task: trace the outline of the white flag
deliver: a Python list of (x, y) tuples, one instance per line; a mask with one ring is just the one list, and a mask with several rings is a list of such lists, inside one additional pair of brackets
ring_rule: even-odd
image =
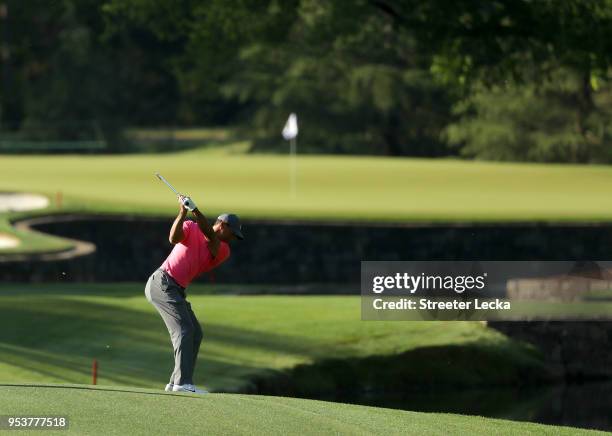
[(295, 113), (291, 113), (282, 131), (282, 135), (285, 140), (290, 140), (296, 138), (298, 134), (298, 128), (297, 117)]

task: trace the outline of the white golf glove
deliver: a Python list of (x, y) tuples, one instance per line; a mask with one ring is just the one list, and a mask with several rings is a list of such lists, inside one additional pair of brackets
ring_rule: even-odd
[(189, 197), (183, 197), (182, 200), (182, 202), (185, 208), (192, 212), (193, 211), (197, 208), (197, 207), (194, 201)]

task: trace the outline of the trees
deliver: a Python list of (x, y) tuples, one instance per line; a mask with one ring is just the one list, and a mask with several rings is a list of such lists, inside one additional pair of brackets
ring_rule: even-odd
[[(606, 145), (609, 141), (605, 121), (606, 107), (597, 106), (595, 94), (604, 92), (609, 75), (612, 49), (612, 2), (608, 0), (531, 1), (527, 0), (434, 0), (426, 2), (411, 0), (388, 2), (383, 0), (333, 1), (304, 0), (296, 4), (291, 2), (285, 12), (268, 19), (284, 21), (282, 37), (266, 38), (266, 27), (252, 28), (248, 36), (232, 47), (232, 64), (237, 72), (219, 84), (224, 93), (254, 108), (254, 118), (261, 144), (275, 143), (276, 129), (288, 111), (299, 111), (309, 127), (305, 142), (321, 150), (340, 152), (381, 152), (394, 155), (434, 155), (447, 152), (439, 134), (450, 120), (450, 105), (456, 104), (455, 115), (462, 120), (454, 123), (447, 136), (465, 147), (464, 155), (500, 159), (533, 159), (572, 161), (607, 161)], [(508, 122), (514, 117), (491, 106), (501, 104), (502, 93), (514, 107), (522, 97), (524, 107), (535, 102), (552, 111), (539, 110), (540, 118), (532, 118), (530, 128), (519, 122)], [(485, 129), (472, 129), (470, 134), (458, 134), (474, 115), (482, 128), (490, 122), (490, 133), (501, 125), (483, 113), (494, 113), (507, 118), (506, 129), (513, 129), (514, 142), (489, 134), (487, 143), (483, 142)], [(254, 20), (273, 9), (274, 2), (268, 2), (268, 7), (249, 17)], [(519, 157), (511, 148), (534, 148)], [(483, 155), (475, 151), (489, 148)], [(216, 36), (224, 34), (222, 25)]]
[(172, 56), (171, 63), (181, 91), (181, 110), (179, 116), (187, 122), (204, 119), (215, 122), (246, 120), (258, 149), (274, 149), (282, 145), (279, 132), (289, 111), (297, 111), (305, 126), (301, 151), (352, 152), (403, 155), (408, 154), (430, 156), (447, 152), (439, 137), (449, 115), (448, 97), (444, 87), (434, 82), (428, 70), (428, 54), (420, 52), (411, 36), (399, 31), (389, 18), (363, 2), (328, 2), (320, 0), (286, 1), (262, 1), (246, 0), (229, 3), (217, 0), (202, 2), (177, 1), (172, 5), (182, 13), (161, 14), (152, 1), (111, 1), (104, 8), (115, 29), (125, 26), (143, 26), (162, 40), (182, 40), (181, 48)]
[(238, 71), (222, 88), (226, 94), (255, 106), (254, 123), (257, 129), (259, 147), (273, 147), (282, 144), (278, 131), (288, 112), (295, 111), (299, 113), (304, 125), (302, 144), (316, 151), (343, 153), (355, 152), (380, 154), (433, 156), (443, 154), (446, 150), (438, 137), (448, 118), (448, 97), (444, 88), (435, 82), (425, 67), (428, 63), (427, 54), (420, 53), (414, 39), (408, 34), (398, 31), (386, 16), (374, 12), (361, 17), (352, 15), (349, 9), (341, 20), (337, 11), (326, 2), (302, 2), (285, 41), (273, 43), (263, 42), (246, 47), (240, 53)]
[(482, 86), (470, 93), (455, 109), (458, 120), (448, 126), (446, 133), (450, 143), (460, 146), (462, 155), (466, 157), (493, 160), (548, 162), (605, 163), (612, 161), (612, 132), (609, 121), (612, 116), (612, 88), (600, 86), (594, 94), (593, 109), (584, 119), (580, 112), (581, 77), (573, 71), (560, 69), (551, 74), (551, 79), (543, 83), (517, 83), (509, 81), (505, 84), (487, 87)]
[[(8, 1), (11, 35), (7, 45), (11, 55), (11, 85), (1, 90), (3, 104), (2, 127), (18, 130), (23, 138), (70, 141), (88, 139), (105, 139), (111, 151), (121, 151), (126, 147), (120, 135), (124, 125), (143, 121), (162, 121), (160, 114), (174, 116), (168, 108), (172, 108), (176, 99), (172, 86), (173, 80), (159, 65), (163, 51), (157, 41), (142, 39), (129, 32), (109, 37), (104, 36), (105, 24), (100, 9), (100, 2), (93, 0), (65, 0), (51, 3), (38, 0), (31, 0), (27, 2)], [(161, 99), (153, 91), (159, 91), (166, 100), (155, 104)]]
[[(612, 58), (612, 2), (608, 0), (527, 1), (501, 0), (486, 2), (467, 0), (452, 2), (440, 0), (414, 5), (421, 20), (414, 21), (415, 12), (409, 14), (412, 20), (403, 21), (404, 15), (396, 10), (391, 13), (401, 23), (411, 23), (422, 40), (428, 40), (436, 54), (432, 67), (439, 77), (462, 90), (463, 98), (456, 106), (455, 113), (461, 118), (447, 129), (450, 140), (463, 147), (462, 154), (486, 159), (585, 162), (610, 162), (611, 156), (607, 149), (612, 145), (607, 119), (612, 109), (612, 105), (607, 98)], [(450, 18), (440, 15), (443, 10)]]
[[(64, 0), (56, 2), (1, 0), (9, 5), (15, 25), (0, 19), (4, 40), (10, 48), (11, 62), (3, 61), (2, 120), (22, 129), (45, 123), (60, 127), (62, 120), (94, 120), (109, 132), (120, 133), (122, 125), (203, 125), (236, 123), (247, 127), (257, 150), (274, 150), (283, 146), (279, 131), (288, 112), (297, 111), (303, 124), (301, 151), (426, 156), (453, 154), (491, 159), (609, 161), (605, 150), (610, 140), (605, 118), (609, 112), (608, 86), (612, 57), (612, 0), (429, 0), (284, 0), (174, 0), (161, 2), (150, 0)], [(524, 115), (537, 105), (544, 108), (526, 119)]]

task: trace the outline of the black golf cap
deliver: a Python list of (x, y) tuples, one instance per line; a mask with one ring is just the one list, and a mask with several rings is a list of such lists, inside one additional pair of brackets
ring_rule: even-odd
[(241, 231), (241, 226), (240, 221), (238, 216), (234, 214), (228, 214), (227, 213), (219, 215), (218, 220), (226, 223), (232, 232), (238, 239), (243, 240), (244, 237)]

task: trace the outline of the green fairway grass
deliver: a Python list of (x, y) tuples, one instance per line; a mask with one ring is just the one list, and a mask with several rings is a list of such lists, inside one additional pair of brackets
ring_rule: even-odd
[(612, 168), (604, 166), (509, 164), (458, 161), (369, 157), (299, 156), (298, 195), (292, 200), (289, 188), (289, 160), (283, 156), (257, 155), (224, 156), (210, 155), (195, 150), (181, 153), (102, 156), (3, 156), (3, 170), (0, 174), (0, 189), (9, 191), (40, 192), (53, 198), (57, 191), (63, 192), (65, 206), (70, 209), (91, 211), (154, 214), (169, 214), (175, 211), (172, 193), (152, 175), (158, 170), (180, 190), (191, 195), (205, 211), (235, 210), (246, 217), (397, 220), (587, 220), (612, 218), (612, 204), (609, 200), (609, 187), (612, 182)]
[[(171, 191), (153, 176), (158, 170), (181, 191), (191, 195), (204, 212), (215, 215), (223, 211), (233, 211), (246, 218), (400, 221), (587, 221), (612, 219), (612, 204), (609, 200), (609, 187), (612, 183), (612, 168), (605, 166), (510, 164), (460, 161), (352, 156), (299, 156), (298, 161), (298, 186), (296, 198), (291, 198), (289, 183), (290, 162), (286, 156), (212, 153), (206, 148), (163, 154), (107, 155), (67, 155), (3, 156), (3, 169), (0, 173), (0, 190), (42, 193), (49, 196), (53, 206), (40, 213), (59, 212), (54, 204), (57, 192), (62, 192), (62, 211), (170, 215), (176, 212), (177, 206)], [(15, 251), (28, 251), (30, 240)]]
[[(464, 435), (591, 435), (607, 433), (566, 427), (561, 427), (460, 415), (433, 413), (422, 413), (281, 397), (228, 394), (212, 394), (201, 396), (190, 394), (173, 394), (143, 389), (92, 388), (85, 386), (0, 386), (0, 409), (4, 415), (63, 415), (69, 417), (69, 433), (115, 435), (219, 434), (230, 435), (251, 435), (255, 434), (278, 435), (361, 435), (374, 434), (397, 435)], [(22, 434), (39, 434), (41, 430), (33, 430)], [(59, 435), (62, 431), (50, 432)]]
[[(305, 297), (269, 296), (221, 296), (205, 295), (208, 285), (193, 285), (189, 299), (202, 325), (204, 338), (195, 377), (197, 383), (215, 391), (236, 392), (249, 387), (254, 377), (274, 371), (331, 359), (359, 359), (371, 356), (392, 356), (412, 350), (427, 350), (422, 355), (435, 356), (441, 364), (430, 362), (427, 357), (413, 357), (411, 365), (416, 382), (427, 379), (443, 382), (450, 376), (453, 383), (472, 385), (496, 383), (512, 384), (521, 382), (521, 374), (540, 371), (540, 357), (536, 352), (477, 322), (362, 322), (360, 316), (360, 300), (358, 296)], [(114, 285), (0, 285), (0, 382), (54, 382), (89, 383), (93, 358), (99, 361), (99, 383), (109, 385), (127, 385), (162, 389), (167, 382), (173, 365), (173, 356), (169, 336), (160, 316), (144, 297), (144, 283)], [(484, 357), (477, 367), (460, 362), (452, 372), (448, 372), (448, 357), (459, 346), (465, 346)]]

